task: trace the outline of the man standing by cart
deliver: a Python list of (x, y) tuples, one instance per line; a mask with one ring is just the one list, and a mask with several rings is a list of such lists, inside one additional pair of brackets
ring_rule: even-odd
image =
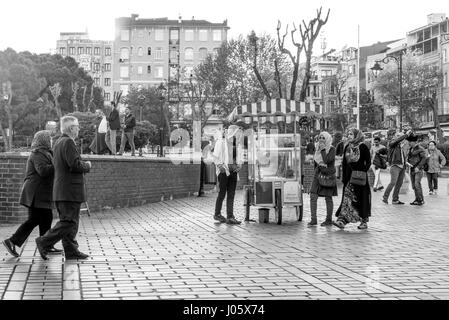
[[(240, 224), (241, 222), (236, 219), (233, 213), (234, 199), (238, 178), (238, 172), (241, 170), (243, 162), (242, 133), (239, 127), (235, 125), (232, 125), (225, 129), (226, 124), (224, 124), (222, 137), (216, 142), (215, 148), (213, 153), (213, 157), (217, 170), (219, 193), (216, 201), (214, 219), (222, 223), (225, 222), (228, 224)], [(225, 197), (227, 197), (226, 204), (227, 217), (226, 218), (221, 214), (222, 204)]]

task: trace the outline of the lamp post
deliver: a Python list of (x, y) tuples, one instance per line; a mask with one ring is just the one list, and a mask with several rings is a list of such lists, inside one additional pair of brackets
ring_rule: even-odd
[(163, 109), (165, 98), (165, 91), (167, 91), (167, 90), (163, 84), (162, 82), (158, 87), (158, 88), (160, 95), (159, 99), (160, 101), (160, 125), (159, 129), (160, 141), (160, 145), (159, 152), (160, 152), (159, 156), (162, 157), (163, 157), (163, 138), (164, 128), (163, 113)]
[(399, 102), (399, 129), (401, 133), (402, 131), (402, 95), (403, 97), (402, 92), (403, 88), (402, 83), (402, 56), (404, 55), (404, 51), (403, 50), (399, 51), (398, 56), (394, 55), (389, 55), (384, 58), (380, 60), (376, 60), (374, 65), (371, 69), (376, 79), (379, 73), (379, 72), (383, 70), (379, 63), (382, 63), (387, 64), (392, 58), (398, 65), (398, 71), (399, 89), (400, 93)]

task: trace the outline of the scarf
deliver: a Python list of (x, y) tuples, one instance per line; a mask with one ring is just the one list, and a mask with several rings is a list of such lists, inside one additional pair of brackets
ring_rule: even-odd
[(40, 149), (44, 149), (51, 150), (51, 135), (50, 131), (46, 130), (42, 130), (35, 133), (31, 146), (31, 147), (33, 151)]
[(348, 144), (349, 153), (348, 158), (348, 162), (358, 162), (360, 158), (360, 147), (359, 149), (360, 144), (364, 141), (364, 136), (362, 132), (360, 130), (356, 129), (352, 129), (352, 130), (354, 137)]
[[(324, 131), (320, 133), (319, 138), (322, 137), (326, 138), (325, 139), (325, 144), (324, 148), (326, 152), (327, 155), (332, 145), (332, 137), (328, 132)], [(317, 143), (316, 146), (316, 150), (314, 156), (314, 160), (318, 165), (322, 163), (324, 163), (324, 161), (322, 157), (321, 151), (319, 143)]]

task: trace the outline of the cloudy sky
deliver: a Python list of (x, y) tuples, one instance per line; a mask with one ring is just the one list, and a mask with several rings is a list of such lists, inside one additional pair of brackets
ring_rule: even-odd
[(268, 33), (275, 35), (278, 18), (284, 26), (295, 22), (297, 26), (302, 20), (308, 21), (316, 15), (316, 9), (323, 7), (323, 15), (330, 9), (329, 20), (320, 39), (325, 38), (327, 43), (327, 50), (333, 48), (338, 50), (345, 46), (357, 46), (357, 26), (360, 25), (360, 46), (369, 45), (379, 41), (395, 40), (405, 37), (407, 32), (427, 24), (427, 15), (431, 13), (445, 13), (449, 16), (449, 7), (447, 0), (406, 1), (402, 0), (374, 0), (370, 1), (358, 0), (196, 0), (168, 0), (164, 1), (146, 0), (76, 0), (72, 1), (60, 0), (3, 0), (0, 11), (0, 51), (10, 47), (17, 51), (26, 50), (37, 53), (47, 52), (55, 47), (60, 32), (88, 31), (91, 39), (112, 40), (114, 35), (114, 19), (136, 13), (142, 18), (166, 17), (176, 20), (180, 14), (183, 19), (204, 19), (213, 22), (221, 22), (227, 18), (230, 28), (228, 37), (232, 38), (247, 34), (254, 29), (257, 34)]

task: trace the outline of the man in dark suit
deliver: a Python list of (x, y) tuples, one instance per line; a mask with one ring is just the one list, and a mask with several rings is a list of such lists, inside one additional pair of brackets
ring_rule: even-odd
[(120, 118), (119, 114), (118, 107), (115, 103), (116, 102), (111, 102), (112, 111), (111, 112), (107, 118), (108, 124), (109, 122), (110, 143), (111, 151), (112, 155), (116, 155), (116, 140), (117, 130), (120, 130), (121, 125), (120, 124)]
[(134, 116), (129, 108), (130, 107), (126, 107), (125, 112), (125, 116), (123, 129), (121, 139), (121, 144), (119, 152), (119, 155), (122, 155), (124, 151), (127, 140), (128, 141), (131, 147), (131, 156), (135, 156), (134, 132), (134, 129), (136, 125), (136, 121)]
[(62, 135), (55, 144), (54, 149), (54, 169), (55, 173), (53, 189), (53, 200), (59, 215), (60, 221), (51, 229), (41, 237), (36, 238), (36, 242), (39, 253), (44, 260), (48, 259), (47, 255), (48, 249), (61, 239), (66, 259), (85, 259), (89, 256), (78, 250), (78, 244), (75, 238), (78, 231), (80, 207), (82, 202), (86, 201), (84, 182), (84, 178), (83, 174), (89, 172), (91, 167), (90, 161), (82, 161), (74, 141), (79, 133), (79, 127), (78, 118), (71, 116), (66, 116), (61, 119), (61, 129)]

